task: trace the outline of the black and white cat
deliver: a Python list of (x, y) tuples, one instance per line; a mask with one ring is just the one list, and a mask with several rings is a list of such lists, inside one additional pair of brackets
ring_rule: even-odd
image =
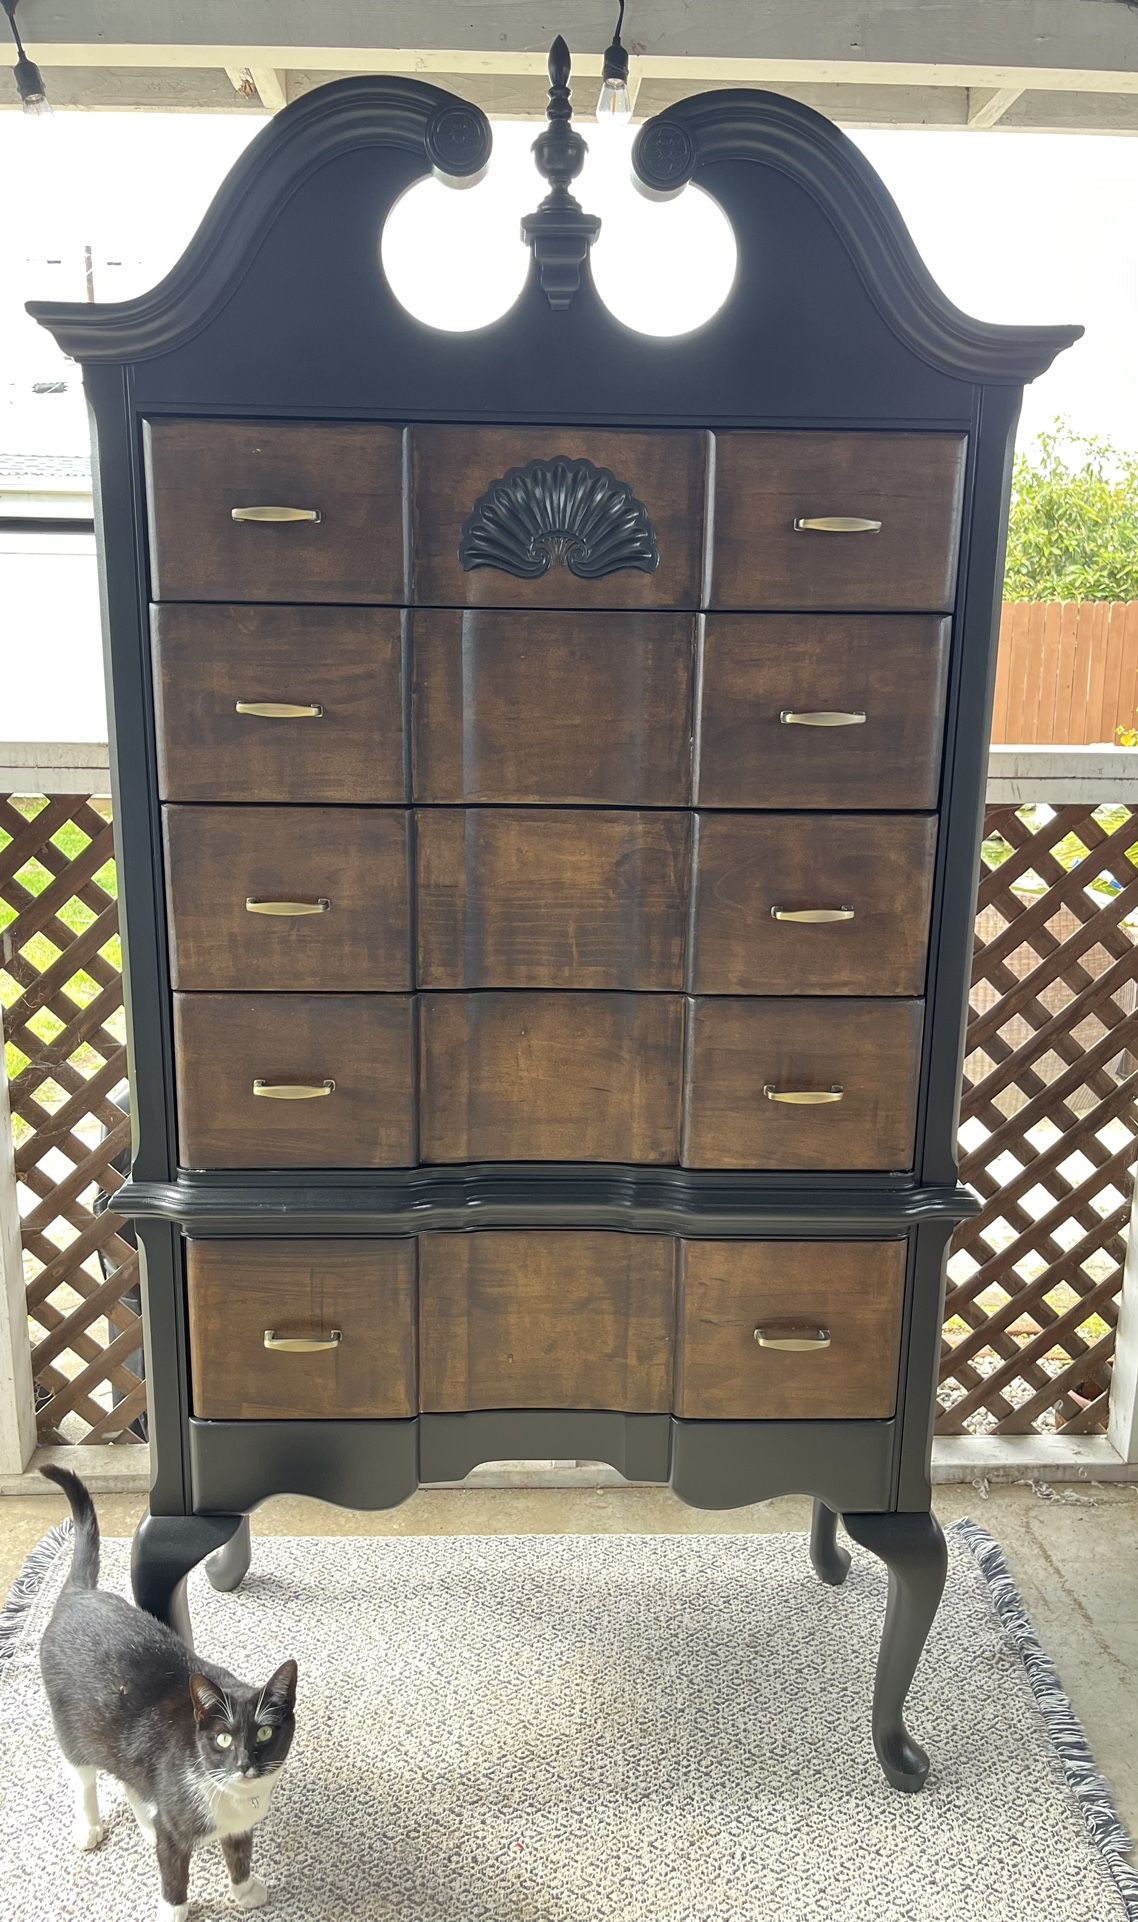
[(39, 1659), (56, 1733), (76, 1791), (73, 1839), (80, 1849), (95, 1849), (103, 1838), (97, 1795), (98, 1770), (118, 1778), (143, 1835), (156, 1846), (161, 1883), (158, 1922), (183, 1922), (187, 1916), (190, 1856), (201, 1841), (220, 1839), (237, 1905), (252, 1910), (267, 1901), (268, 1889), (251, 1871), (252, 1829), (264, 1818), (293, 1737), (297, 1663), (284, 1662), (261, 1689), (243, 1684), (225, 1669), (199, 1660), (173, 1631), (121, 1597), (98, 1589), (99, 1527), (89, 1492), (77, 1476), (50, 1466), (42, 1472), (68, 1495), (75, 1528), (71, 1570), (43, 1637)]

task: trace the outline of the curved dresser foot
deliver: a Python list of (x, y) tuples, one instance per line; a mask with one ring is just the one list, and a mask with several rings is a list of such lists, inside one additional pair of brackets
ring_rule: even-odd
[[(225, 1550), (235, 1534), (239, 1537), (247, 1518), (241, 1514), (156, 1516), (149, 1514), (142, 1519), (133, 1539), (131, 1564), (133, 1593), (136, 1604), (168, 1625), (192, 1648), (193, 1642), (185, 1585), (189, 1572), (206, 1557)], [(241, 1575), (228, 1585), (235, 1586)], [(234, 1569), (240, 1557), (234, 1557)]]
[(843, 1514), (844, 1525), (851, 1538), (878, 1556), (889, 1569), (888, 1599), (876, 1673), (873, 1709), (873, 1743), (885, 1775), (894, 1788), (910, 1792), (922, 1789), (928, 1773), (929, 1757), (908, 1733), (903, 1717), (904, 1702), (935, 1615), (945, 1583), (947, 1554), (944, 1537), (936, 1518), (929, 1512)]
[(207, 1578), (215, 1590), (229, 1592), (236, 1590), (248, 1572), (252, 1556), (250, 1518), (244, 1514), (240, 1519), (237, 1527), (227, 1544), (210, 1555), (205, 1564)]
[(842, 1585), (850, 1568), (850, 1555), (837, 1541), (838, 1514), (816, 1498), (813, 1502), (809, 1543), (810, 1559), (815, 1572), (821, 1581), (833, 1586)]

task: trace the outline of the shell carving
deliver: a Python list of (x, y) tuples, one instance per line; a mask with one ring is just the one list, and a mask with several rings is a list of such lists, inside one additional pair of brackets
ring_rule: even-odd
[(587, 460), (558, 456), (511, 469), (483, 492), (463, 528), (458, 554), (464, 571), (490, 566), (523, 579), (538, 580), (556, 565), (563, 565), (578, 578), (592, 581), (624, 569), (654, 572), (660, 564), (657, 540), (645, 507), (625, 482)]

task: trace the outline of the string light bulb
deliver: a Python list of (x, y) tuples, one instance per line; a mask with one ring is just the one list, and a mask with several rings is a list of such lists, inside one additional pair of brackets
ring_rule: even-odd
[(621, 32), (624, 18), (625, 0), (619, 0), (619, 11), (613, 39), (603, 56), (602, 82), (596, 110), (598, 123), (605, 125), (621, 125), (631, 120), (632, 104), (629, 86), (629, 56), (621, 41)]
[(39, 67), (26, 53), (15, 17), (18, 0), (0, 0), (7, 16), (16, 46), (18, 57), (14, 72), (18, 94), (25, 114), (35, 117), (46, 117), (52, 113)]

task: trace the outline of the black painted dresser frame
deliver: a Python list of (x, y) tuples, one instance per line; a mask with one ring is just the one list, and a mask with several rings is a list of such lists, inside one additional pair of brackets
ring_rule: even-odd
[[(32, 312), (83, 367), (93, 424), (135, 1140), (131, 1177), (115, 1206), (137, 1223), (144, 1273), (154, 1486), (134, 1554), (138, 1601), (188, 1631), (183, 1578), (208, 1553), (216, 1585), (235, 1586), (248, 1563), (248, 1508), (285, 1490), (370, 1509), (398, 1503), (422, 1483), (459, 1478), (484, 1459), (565, 1457), (604, 1460), (632, 1479), (666, 1483), (699, 1507), (726, 1508), (794, 1490), (816, 1498), (811, 1557), (824, 1580), (841, 1581), (848, 1559), (835, 1541), (836, 1518), (889, 1565), (890, 1591), (873, 1714), (877, 1754), (896, 1787), (920, 1787), (928, 1761), (904, 1729), (902, 1705), (944, 1582), (944, 1542), (930, 1512), (929, 1457), (945, 1251), (955, 1223), (979, 1205), (958, 1183), (954, 1153), (1011, 449), (1022, 387), (1082, 330), (984, 326), (953, 309), (928, 276), (886, 191), (856, 148), (829, 121), (782, 97), (744, 90), (694, 96), (645, 125), (633, 161), (645, 190), (667, 196), (693, 181), (720, 204), (736, 233), (739, 272), (723, 309), (692, 337), (645, 338), (616, 321), (595, 294), (586, 259), (567, 263), (544, 228), (523, 294), (505, 318), (470, 335), (442, 333), (415, 322), (390, 292), (378, 263), (382, 225), (401, 193), (432, 170), (456, 184), (479, 176), (490, 153), (490, 125), (476, 108), (409, 78), (348, 78), (309, 94), (270, 123), (235, 166), (181, 262), (151, 294), (117, 306), (33, 305)], [(899, 1176), (734, 1175), (615, 1166), (468, 1166), (350, 1174), (190, 1174), (177, 1170), (171, 1022), (148, 627), (143, 422), (163, 417), (954, 431), (968, 434), (965, 505), (952, 649), (915, 1169)], [(181, 1236), (381, 1236), (518, 1225), (666, 1232), (692, 1237), (907, 1237), (909, 1250), (897, 1415), (890, 1421), (696, 1421), (612, 1412), (499, 1411), (376, 1422), (195, 1422), (190, 1414)]]

